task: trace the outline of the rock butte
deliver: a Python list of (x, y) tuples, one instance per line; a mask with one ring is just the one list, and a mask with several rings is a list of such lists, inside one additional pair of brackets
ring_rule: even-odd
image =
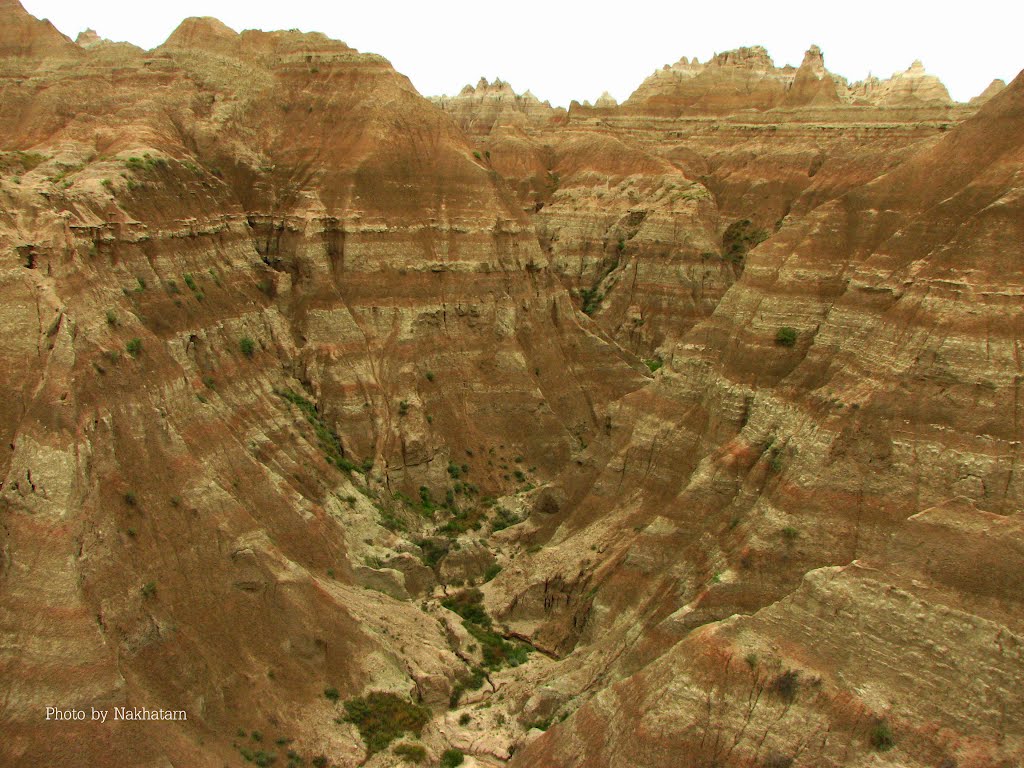
[[(234, 31), (212, 18), (190, 18), (152, 52), (84, 31), (76, 44), (11, 0), (0, 0), (0, 317), (4, 331), (0, 519), (0, 764), (14, 766), (401, 765), (395, 743), (420, 744), (430, 765), (457, 748), (468, 766), (1012, 766), (1024, 759), (1024, 558), (1021, 347), (1024, 334), (1024, 76), (960, 105), (918, 63), (889, 79), (847, 84), (812, 46), (799, 67), (776, 67), (762, 47), (726, 52), (703, 64), (685, 58), (648, 78), (629, 99), (556, 109), (497, 80), (428, 101), (385, 61), (314, 33)], [(424, 706), (421, 727), (371, 755), (344, 702), (376, 690)], [(187, 711), (188, 720), (45, 721), (45, 709)]]

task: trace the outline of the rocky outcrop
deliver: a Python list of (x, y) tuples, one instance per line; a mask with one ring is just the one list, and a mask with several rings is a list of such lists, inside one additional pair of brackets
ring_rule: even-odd
[(899, 107), (929, 105), (945, 106), (954, 104), (945, 87), (938, 78), (927, 73), (922, 63), (918, 59), (904, 72), (896, 74), (884, 81), (873, 77), (855, 84), (851, 88), (851, 97), (855, 102), (860, 101), (883, 107)]
[(71, 40), (61, 33), (48, 20), (39, 20), (28, 14), (18, 0), (0, 0), (0, 58), (10, 58), (14, 57), (37, 61), (43, 57), (50, 58), (66, 58), (73, 57), (80, 51)]
[(497, 78), (493, 83), (481, 77), (475, 88), (467, 84), (456, 97), (443, 96), (432, 98), (433, 102), (452, 117), (468, 133), (479, 135), (489, 134), (496, 128), (541, 128), (559, 121), (564, 114), (564, 110), (552, 108), (549, 102), (541, 102), (529, 91), (517, 95), (509, 84)]
[(970, 100), (969, 104), (973, 106), (980, 106), (984, 104), (1000, 92), (1006, 87), (1006, 83), (1000, 79), (994, 79), (985, 89), (982, 93), (974, 97)]
[(75, 41), (76, 44), (84, 48), (88, 48), (98, 44), (104, 41), (95, 30), (88, 28), (80, 32)]

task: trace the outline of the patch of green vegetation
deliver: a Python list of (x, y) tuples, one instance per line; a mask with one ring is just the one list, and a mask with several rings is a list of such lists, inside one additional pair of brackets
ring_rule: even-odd
[(372, 692), (363, 697), (352, 698), (344, 703), (345, 713), (344, 720), (353, 724), (357, 727), (370, 755), (386, 749), (392, 741), (406, 733), (412, 733), (418, 737), (431, 716), (429, 710), (425, 707), (414, 704), (388, 692)]
[(483, 685), (486, 680), (486, 673), (481, 667), (472, 667), (471, 673), (468, 678), (458, 680), (453, 688), (450, 698), (449, 704), (451, 708), (457, 707), (463, 693), (468, 690), (479, 690)]
[(415, 541), (421, 550), (421, 560), (423, 564), (431, 568), (435, 568), (443, 557), (448, 553), (451, 545), (447, 540), (436, 538), (426, 538)]
[(399, 517), (392, 511), (381, 509), (379, 512), (379, 522), (381, 526), (393, 532), (404, 531), (408, 529), (406, 522)]
[(18, 151), (14, 153), (14, 160), (20, 164), (24, 171), (28, 172), (36, 168), (48, 158), (46, 155), (35, 152), (30, 152)]
[(115, 327), (119, 324), (118, 319), (116, 313), (112, 310), (107, 310), (106, 315), (106, 321), (109, 326)]
[(484, 584), (494, 579), (502, 571), (502, 567), (496, 563), (487, 568), (484, 574), (483, 578)]
[(440, 763), (440, 768), (456, 768), (464, 763), (464, 755), (462, 751), (458, 749), (447, 749), (442, 755)]
[(781, 531), (783, 538), (790, 542), (794, 541), (798, 538), (799, 534), (798, 530), (791, 526), (786, 526)]
[(766, 230), (755, 227), (749, 219), (741, 219), (730, 224), (723, 235), (722, 242), (722, 258), (737, 264), (742, 264), (749, 250), (767, 239), (770, 235)]
[(141, 353), (142, 347), (142, 342), (140, 338), (136, 337), (129, 340), (126, 344), (126, 350), (132, 357), (136, 357)]
[(787, 703), (791, 703), (795, 699), (799, 689), (799, 673), (794, 670), (787, 670), (775, 678), (771, 685), (771, 690)]
[(775, 344), (788, 347), (794, 347), (798, 337), (798, 332), (792, 327), (785, 326), (778, 329), (775, 336)]
[(183, 279), (189, 289), (193, 291), (193, 292), (198, 291), (198, 287), (196, 281), (194, 277), (191, 273), (186, 273), (183, 275)]
[(496, 510), (495, 515), (491, 523), (491, 528), (492, 532), (497, 532), (522, 522), (522, 520), (516, 515), (503, 507), (498, 506)]
[(129, 170), (139, 172), (151, 171), (158, 168), (166, 167), (169, 163), (165, 159), (152, 157), (148, 152), (141, 158), (134, 156), (128, 158), (124, 163), (125, 167)]
[(153, 581), (149, 581), (142, 586), (140, 590), (141, 595), (145, 598), (152, 597), (156, 592), (156, 583)]
[(417, 764), (424, 762), (427, 756), (426, 749), (421, 745), (406, 743), (400, 743), (393, 748), (393, 753), (407, 762)]
[(250, 337), (246, 336), (239, 341), (239, 346), (240, 350), (244, 356), (251, 359), (254, 355), (256, 350), (256, 343)]
[(339, 438), (336, 433), (327, 426), (317, 408), (312, 402), (291, 390), (276, 390), (275, 393), (290, 403), (298, 407), (314, 430), (320, 447), (328, 462), (345, 472), (349, 473), (360, 470), (353, 462), (346, 458)]
[(333, 702), (337, 702), (340, 698), (340, 693), (337, 688), (331, 686), (324, 689), (324, 697)]
[(403, 399), (399, 404), (398, 414), (401, 418), (407, 415), (409, 408), (409, 403)]
[(646, 359), (643, 361), (648, 368), (653, 373), (663, 367), (663, 362), (661, 358), (654, 358), (650, 359)]
[(585, 288), (581, 288), (579, 292), (581, 299), (581, 311), (589, 316), (593, 314), (603, 300), (604, 295), (595, 287), (589, 289)]
[(435, 376), (433, 372), (431, 371), (427, 371), (425, 375), (426, 379), (430, 382), (432, 382), (435, 380)]
[(873, 748), (878, 751), (887, 751), (892, 749), (895, 745), (895, 741), (890, 727), (885, 720), (881, 720), (872, 729), (870, 736), (870, 742)]
[(460, 616), (466, 629), (480, 644), (483, 654), (484, 667), (490, 669), (498, 669), (505, 665), (514, 667), (526, 662), (528, 655), (528, 648), (524, 644), (509, 642), (492, 630), (492, 622), (482, 604), (483, 594), (477, 589), (467, 589), (443, 599), (442, 605)]

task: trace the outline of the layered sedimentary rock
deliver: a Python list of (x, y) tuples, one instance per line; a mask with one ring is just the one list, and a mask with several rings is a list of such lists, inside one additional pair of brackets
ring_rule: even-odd
[[(603, 650), (623, 679), (528, 747), (515, 765), (730, 764), (849, 765), (869, 758), (898, 765), (1011, 765), (1024, 754), (1019, 687), (1022, 606), (1015, 587), (1020, 560), (1021, 440), (1019, 347), (1023, 329), (1021, 261), (1019, 170), (1023, 162), (1024, 78), (1020, 78), (977, 115), (897, 169), (830, 202), (751, 252), (745, 270), (708, 319), (679, 344), (653, 386), (625, 397), (619, 417), (630, 433), (571, 516), (550, 532), (545, 556), (522, 572), (579, 585), (565, 607), (546, 616), (529, 610), (531, 587), (513, 588), (508, 610), (538, 635), (587, 643), (573, 655), (599, 654), (608, 637), (635, 638), (622, 657)], [(574, 611), (605, 627), (569, 634), (566, 614)], [(555, 683), (563, 701), (585, 690), (582, 677)], [(598, 513), (614, 487), (618, 520)], [(589, 543), (606, 556), (595, 570), (585, 566)], [(966, 709), (951, 713), (949, 690)]]
[[(419, 550), (401, 530), (418, 526), (394, 499), (427, 493), (443, 499), (453, 459), (472, 474), (474, 494), (501, 494), (517, 483), (489, 457), (517, 453), (535, 481), (562, 470), (584, 443), (601, 437), (607, 403), (646, 381), (639, 365), (581, 315), (550, 271), (529, 224), (467, 147), (457, 128), (382, 60), (313, 34), (234, 32), (212, 19), (189, 19), (155, 52), (95, 45), (63, 60), (45, 59), (46, 75), (29, 78), (49, 29), (15, 8), (20, 21), (3, 31), (7, 51), (17, 42), (22, 59), (8, 58), (2, 87), (4, 162), (2, 223), (5, 324), (3, 434), (2, 634), (4, 765), (124, 765), (218, 765), (241, 758), (233, 734), (253, 729), (294, 741), (298, 753), (353, 765), (364, 753), (359, 737), (322, 691), (349, 698), (371, 687), (444, 704), (465, 667), (438, 624), (409, 599), (436, 578), (418, 563)], [(92, 723), (46, 723), (46, 708), (162, 707), (189, 712), (188, 724), (116, 722), (98, 732)]]
[[(400, 765), (403, 757), (351, 722), (372, 691), (423, 707), (401, 740), (431, 765), (456, 748), (470, 765), (1009, 766), (1024, 755), (1021, 667), (1021, 388), (1024, 84), (1020, 78), (981, 106), (952, 106), (918, 69), (858, 100), (812, 46), (800, 67), (777, 68), (759, 47), (676, 64), (619, 107), (608, 97), (561, 114), (497, 81), (430, 103), (385, 61), (314, 33), (234, 31), (212, 18), (188, 19), (153, 52), (82, 35), (77, 45), (7, 0), (0, 29), (0, 316), (3, 322), (0, 485), (0, 761), (5, 765)], [(47, 722), (46, 707), (185, 709), (186, 721)]]
[(884, 107), (930, 105), (951, 105), (952, 101), (945, 87), (937, 77), (928, 74), (920, 61), (916, 60), (905, 72), (899, 73), (884, 81), (874, 77), (855, 84), (851, 88), (852, 99), (857, 100)]
[(776, 67), (764, 48), (754, 47), (719, 54), (706, 64), (685, 58), (650, 77), (620, 108), (605, 100), (593, 107), (572, 103), (567, 126), (498, 126), (445, 106), (476, 139), (484, 160), (511, 184), (534, 220), (553, 267), (579, 296), (580, 305), (617, 341), (643, 357), (655, 358), (664, 344), (680, 338), (697, 320), (705, 318), (743, 267), (743, 255), (753, 245), (827, 201), (893, 167), (973, 111), (934, 97), (942, 85), (916, 67), (858, 98), (844, 80), (827, 72), (821, 50), (811, 45), (800, 67)]
[(486, 133), (498, 126), (505, 128), (541, 128), (560, 121), (565, 115), (565, 110), (552, 108), (548, 101), (542, 102), (529, 91), (517, 95), (510, 84), (499, 79), (490, 82), (485, 78), (481, 78), (475, 87), (467, 85), (454, 97), (442, 96), (431, 99), (435, 104), (453, 116), (462, 129), (471, 133)]

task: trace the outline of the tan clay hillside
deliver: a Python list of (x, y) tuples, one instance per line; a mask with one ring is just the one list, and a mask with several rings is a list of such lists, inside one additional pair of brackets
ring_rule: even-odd
[[(779, 68), (757, 47), (678, 64), (648, 79), (622, 106), (609, 97), (561, 112), (499, 81), (428, 101), (385, 60), (314, 33), (234, 31), (212, 18), (190, 18), (152, 52), (83, 32), (74, 43), (11, 0), (0, 0), (0, 316), (4, 333), (0, 431), (0, 766), (652, 766), (1008, 766), (1024, 760), (1024, 531), (1021, 520), (1024, 79), (989, 89), (971, 105), (952, 105), (941, 84), (915, 67), (889, 81), (847, 85), (812, 46), (800, 68)], [(188, 719), (114, 719), (135, 710), (182, 712)], [(85, 712), (85, 720), (47, 720), (47, 708)]]

